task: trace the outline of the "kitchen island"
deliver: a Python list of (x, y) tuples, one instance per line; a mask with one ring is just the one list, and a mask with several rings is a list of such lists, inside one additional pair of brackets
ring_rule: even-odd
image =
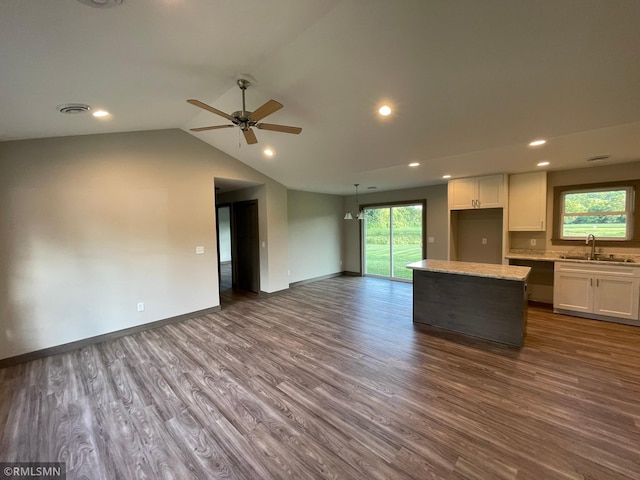
[(531, 267), (453, 261), (431, 260), (424, 260), (407, 265), (413, 272), (413, 322), (432, 326), (519, 347), (523, 345), (526, 332), (527, 308), (526, 283)]

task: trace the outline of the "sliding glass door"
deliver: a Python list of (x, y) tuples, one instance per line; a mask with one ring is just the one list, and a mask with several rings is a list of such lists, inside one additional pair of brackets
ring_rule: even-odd
[(406, 264), (424, 259), (424, 203), (419, 203), (388, 206), (370, 206), (364, 208), (365, 214), (363, 225), (363, 243), (364, 275), (411, 281), (412, 271), (406, 268)]

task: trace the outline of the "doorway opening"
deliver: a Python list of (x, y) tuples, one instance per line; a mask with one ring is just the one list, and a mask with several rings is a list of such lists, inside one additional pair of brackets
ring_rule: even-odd
[(412, 270), (406, 268), (406, 264), (426, 259), (425, 235), (426, 227), (426, 201), (421, 201), (379, 205), (372, 205), (364, 206), (365, 217), (362, 224), (363, 264), (363, 275), (410, 282), (412, 282)]
[(216, 210), (217, 226), (217, 232), (219, 275), (219, 289), (221, 293), (232, 288), (232, 268), (231, 213), (231, 204), (223, 204), (217, 206)]
[(260, 261), (258, 211), (258, 200), (253, 200), (216, 204), (216, 222), (218, 253), (219, 290), (221, 294), (230, 290), (235, 289), (259, 293), (260, 289)]

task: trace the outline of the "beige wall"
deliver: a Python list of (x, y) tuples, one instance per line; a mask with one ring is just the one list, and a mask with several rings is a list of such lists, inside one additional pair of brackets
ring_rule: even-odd
[[(446, 260), (448, 239), (447, 230), (447, 184), (433, 186), (373, 193), (359, 195), (359, 204), (371, 204), (389, 202), (396, 202), (427, 199), (427, 237), (434, 237), (434, 243), (427, 243), (427, 258)], [(345, 253), (344, 270), (351, 272), (359, 272), (361, 267), (359, 221), (344, 221), (344, 237)], [(356, 195), (344, 198), (344, 210), (355, 211)]]
[(337, 273), (342, 271), (342, 231), (344, 222), (343, 197), (289, 190), (288, 196), (289, 257), (290, 275), (290, 283), (306, 280)]
[[(240, 179), (263, 185), (262, 208), (266, 209), (260, 234), (268, 246), (261, 274), (262, 290), (277, 291), (288, 287), (287, 191), (283, 186), (210, 146), (179, 130), (159, 131), (57, 138), (0, 143), (0, 345), (0, 359), (219, 305), (215, 230), (214, 177)], [(205, 255), (194, 255), (198, 244), (205, 247)], [(136, 312), (137, 302), (145, 302), (145, 312)]]

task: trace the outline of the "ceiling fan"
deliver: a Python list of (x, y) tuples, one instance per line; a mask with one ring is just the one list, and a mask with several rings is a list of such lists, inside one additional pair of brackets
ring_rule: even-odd
[(258, 123), (260, 120), (282, 108), (282, 104), (274, 100), (270, 100), (252, 112), (246, 110), (245, 103), (245, 91), (250, 84), (248, 80), (238, 78), (237, 83), (242, 92), (242, 110), (234, 112), (230, 115), (206, 104), (198, 100), (190, 99), (186, 102), (223, 117), (232, 122), (232, 125), (221, 125), (193, 128), (189, 130), (197, 132), (225, 128), (231, 128), (237, 126), (242, 130), (247, 144), (256, 144), (258, 141), (251, 127), (279, 132), (295, 134), (299, 134), (302, 130), (301, 128), (267, 123)]

